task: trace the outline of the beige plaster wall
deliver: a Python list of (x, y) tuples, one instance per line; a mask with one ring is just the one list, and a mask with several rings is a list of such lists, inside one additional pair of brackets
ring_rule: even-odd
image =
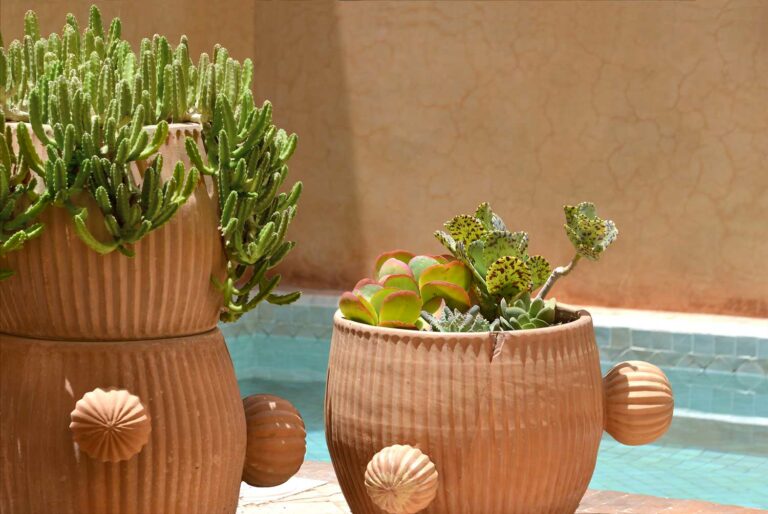
[[(308, 287), (347, 288), (367, 272), (378, 252), (400, 246), (429, 254), (440, 250), (430, 234), (446, 219), (488, 199), (512, 228), (530, 231), (532, 250), (561, 264), (571, 251), (562, 229), (564, 203), (592, 200), (620, 226), (620, 238), (600, 263), (585, 263), (556, 288), (556, 297), (571, 303), (768, 316), (768, 3), (760, 0), (677, 2), (276, 2), (136, 1), (102, 1), (105, 17), (120, 13), (129, 39), (161, 31), (175, 38), (185, 31), (196, 50), (207, 50), (218, 40), (240, 58), (251, 56), (256, 64), (256, 94), (274, 101), (278, 122), (301, 136), (291, 173), (305, 182), (306, 193), (291, 235), (300, 243), (282, 268), (290, 281)], [(68, 9), (84, 17), (88, 2), (34, 2), (47, 31), (59, 28)], [(18, 35), (27, 1), (0, 0), (0, 21), (6, 41)]]

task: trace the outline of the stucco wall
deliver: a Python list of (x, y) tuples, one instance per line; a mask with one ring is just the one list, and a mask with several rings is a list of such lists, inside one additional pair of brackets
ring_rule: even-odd
[[(278, 122), (301, 136), (291, 173), (305, 182), (306, 192), (291, 235), (300, 243), (282, 268), (290, 281), (308, 287), (348, 288), (367, 272), (378, 252), (398, 247), (429, 253), (440, 251), (430, 233), (458, 212), (470, 212), (480, 201), (489, 200), (512, 228), (529, 230), (532, 250), (563, 264), (571, 251), (563, 230), (562, 203), (595, 200), (601, 213), (615, 220), (622, 234), (600, 263), (584, 263), (555, 289), (555, 296), (571, 303), (768, 316), (768, 3), (759, 0), (679, 2), (343, 2), (205, 2), (201, 0), (157, 2), (120, 0), (101, 3), (106, 17), (120, 13), (129, 39), (161, 31), (175, 38), (185, 31), (196, 51), (208, 50), (218, 40), (240, 59), (251, 55), (256, 65), (256, 95), (274, 101)], [(58, 29), (68, 8), (85, 18), (87, 2), (41, 2), (34, 2), (47, 31)], [(0, 15), (6, 41), (19, 34), (26, 1), (2, 0)]]

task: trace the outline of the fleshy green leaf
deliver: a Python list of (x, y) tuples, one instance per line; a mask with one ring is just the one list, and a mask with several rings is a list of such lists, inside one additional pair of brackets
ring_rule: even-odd
[(489, 268), (486, 277), (486, 281), (489, 293), (494, 294), (508, 296), (513, 296), (528, 290), (531, 280), (531, 273), (525, 263), (521, 258), (514, 256), (504, 256), (493, 262)]
[(377, 278), (382, 281), (387, 275), (406, 275), (411, 276), (412, 274), (411, 270), (406, 263), (396, 258), (388, 258), (379, 268)]
[(388, 295), (383, 299), (379, 313), (379, 324), (383, 326), (414, 326), (416, 320), (419, 318), (421, 310), (421, 301), (418, 295), (411, 291), (397, 291)]
[(393, 258), (402, 262), (408, 264), (410, 260), (414, 257), (413, 253), (406, 250), (393, 250), (391, 251), (382, 253), (376, 258), (375, 265), (375, 272), (378, 276), (380, 269), (385, 262)]
[(575, 206), (563, 206), (566, 218), (565, 230), (569, 238), (579, 255), (596, 261), (605, 249), (617, 238), (618, 231), (613, 221), (603, 219), (597, 216), (594, 204), (587, 202), (583, 202)]
[(539, 255), (529, 257), (526, 263), (531, 273), (531, 285), (532, 289), (537, 289), (545, 283), (551, 272), (551, 268), (550, 265), (546, 259)]
[(408, 263), (413, 275), (414, 279), (418, 282), (420, 276), (424, 269), (434, 265), (439, 264), (439, 261), (433, 257), (423, 255), (419, 255), (412, 258)]
[(402, 274), (404, 275), (389, 275), (382, 281), (382, 285), (387, 288), (394, 288), (402, 290), (406, 290), (414, 292), (418, 294), (419, 290), (418, 285), (412, 276)]
[(437, 264), (425, 269), (421, 274), (419, 280), (419, 287), (422, 288), (428, 283), (434, 281), (441, 281), (451, 283), (465, 290), (470, 288), (472, 276), (470, 270), (462, 263), (458, 261), (454, 261), (446, 264)]
[(448, 307), (455, 309), (465, 310), (470, 307), (471, 301), (468, 292), (464, 289), (452, 283), (443, 281), (432, 281), (425, 284), (421, 289), (421, 298), (424, 305), (428, 304), (436, 298), (442, 299)]
[(445, 223), (445, 227), (454, 240), (463, 243), (467, 245), (473, 241), (481, 238), (485, 234), (485, 229), (482, 222), (473, 216), (465, 215), (458, 215)]
[(368, 301), (349, 292), (343, 293), (339, 302), (339, 307), (344, 317), (352, 321), (355, 321), (370, 325), (377, 325), (377, 315)]

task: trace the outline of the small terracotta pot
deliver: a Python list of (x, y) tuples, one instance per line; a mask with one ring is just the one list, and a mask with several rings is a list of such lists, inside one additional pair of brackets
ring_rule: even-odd
[[(167, 224), (149, 234), (134, 246), (135, 257), (127, 257), (116, 251), (106, 255), (99, 255), (84, 244), (75, 233), (71, 218), (65, 209), (50, 206), (40, 217), (46, 228), (40, 236), (26, 243), (21, 250), (8, 253), (1, 265), (16, 272), (10, 279), (0, 281), (0, 333), (40, 338), (101, 341), (157, 338), (201, 333), (216, 327), (224, 298), (212, 284), (211, 276), (223, 277), (226, 263), (218, 227), (219, 217), (214, 188), (202, 181), (196, 191)], [(187, 135), (196, 138), (202, 154), (200, 126), (195, 124), (171, 124), (167, 141), (159, 150), (164, 159), (163, 176), (167, 180), (178, 160), (191, 167), (183, 144)], [(95, 236), (107, 240), (102, 215), (91, 198), (84, 195), (78, 202), (89, 208), (88, 224)], [(138, 182), (149, 162), (139, 162), (134, 165), (134, 174)], [(33, 141), (41, 155), (46, 155), (33, 133)]]
[(126, 342), (59, 342), (0, 335), (0, 513), (7, 514), (231, 514), (235, 513), (246, 451), (245, 416), (233, 368), (222, 334), (218, 329), (196, 336)]
[(604, 425), (618, 439), (634, 444), (648, 442), (664, 434), (672, 418), (672, 394), (665, 376), (654, 366), (642, 363), (623, 363), (608, 375), (604, 389), (591, 317), (587, 312), (560, 311), (559, 320), (569, 322), (547, 328), (514, 332), (453, 334), (432, 333), (373, 327), (346, 320), (336, 312), (329, 364), (325, 411), (327, 441), (338, 480), (353, 513), (364, 514), (427, 512), (437, 514), (571, 514), (576, 510), (592, 476)]

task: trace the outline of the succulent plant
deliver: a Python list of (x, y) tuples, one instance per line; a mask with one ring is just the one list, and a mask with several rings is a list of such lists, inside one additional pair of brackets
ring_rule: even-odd
[(589, 202), (583, 202), (575, 206), (565, 205), (564, 209), (566, 220), (565, 228), (567, 236), (577, 251), (569, 264), (555, 268), (538, 293), (537, 298), (544, 298), (558, 279), (569, 274), (583, 256), (591, 260), (598, 260), (604, 251), (614, 242), (618, 235), (618, 230), (614, 222), (610, 220), (605, 220), (597, 216), (595, 205)]
[[(7, 125), (0, 132), (0, 257), (40, 234), (44, 227), (35, 219), (49, 206), (65, 208), (72, 218), (78, 236), (94, 250), (102, 254), (116, 250), (131, 256), (133, 244), (171, 219), (198, 186), (201, 175), (209, 175), (217, 188), (222, 239), (228, 260), (226, 280), (216, 283), (226, 298), (222, 321), (233, 321), (263, 300), (279, 304), (293, 302), (299, 294), (274, 295), (280, 276), (265, 276), (295, 245), (284, 239), (302, 190), (298, 182), (287, 192), (278, 192), (288, 174), (287, 162), (295, 149), (297, 138), (272, 124), (272, 108), (268, 102), (257, 108), (251, 92), (253, 62), (232, 60), (225, 48), (216, 45), (212, 58), (202, 53), (197, 64), (191, 60), (186, 36), (174, 48), (163, 35), (142, 40), (136, 53), (128, 42), (121, 39), (121, 21), (115, 18), (105, 33), (98, 7), (93, 6), (82, 35), (76, 18), (69, 14), (61, 33), (42, 38), (36, 14), (30, 10), (25, 17), (25, 37), (5, 48), (0, 37), (0, 108), (3, 120), (20, 122), (15, 132), (19, 153), (13, 154), (12, 132)], [(201, 124), (206, 158), (201, 155), (194, 140), (187, 139), (186, 148), (193, 166), (187, 170), (177, 163), (170, 179), (161, 180), (162, 159), (157, 157), (158, 148), (166, 141), (169, 122), (193, 122)], [(98, 241), (84, 221), (90, 216), (82, 195), (93, 197), (111, 238)], [(132, 175), (131, 162), (147, 161), (140, 186)], [(45, 156), (36, 153), (29, 130), (45, 146)], [(3, 271), (0, 278), (8, 278), (10, 271)]]
[(452, 310), (448, 308), (443, 309), (440, 314), (436, 316), (426, 311), (422, 312), (422, 317), (428, 324), (430, 330), (438, 332), (487, 332), (491, 330), (491, 325), (480, 313), (480, 305), (475, 305), (464, 313), (456, 309)]
[(499, 301), (504, 298), (513, 301), (524, 294), (529, 293), (544, 284), (550, 272), (550, 265), (543, 257), (536, 255), (531, 257), (528, 253), (528, 234), (524, 232), (510, 232), (500, 217), (493, 212), (489, 204), (484, 203), (479, 206), (474, 215), (459, 215), (446, 222), (445, 227), (447, 231), (436, 231), (435, 236), (456, 258), (465, 263), (473, 273), (475, 292), (479, 299), (482, 311), (487, 317), (495, 317)]
[(566, 218), (565, 230), (570, 240), (576, 249), (579, 255), (596, 261), (604, 251), (618, 236), (618, 231), (613, 221), (603, 219), (597, 216), (595, 205), (589, 202), (583, 202), (575, 206), (565, 206), (564, 210)]
[(372, 325), (413, 329), (426, 327), (419, 314), (424, 310), (434, 314), (445, 307), (465, 311), (471, 307), (471, 301), (468, 290), (471, 280), (470, 272), (463, 263), (440, 256), (415, 255), (401, 249), (379, 255), (375, 267), (375, 279), (362, 279), (352, 291), (343, 294), (339, 304), (342, 314), (348, 319)]
[(531, 299), (529, 294), (525, 294), (510, 305), (507, 304), (506, 299), (502, 299), (500, 303), (500, 314), (496, 322), (495, 328), (502, 330), (524, 330), (536, 328), (542, 328), (553, 325), (555, 321), (556, 307), (555, 300)]

